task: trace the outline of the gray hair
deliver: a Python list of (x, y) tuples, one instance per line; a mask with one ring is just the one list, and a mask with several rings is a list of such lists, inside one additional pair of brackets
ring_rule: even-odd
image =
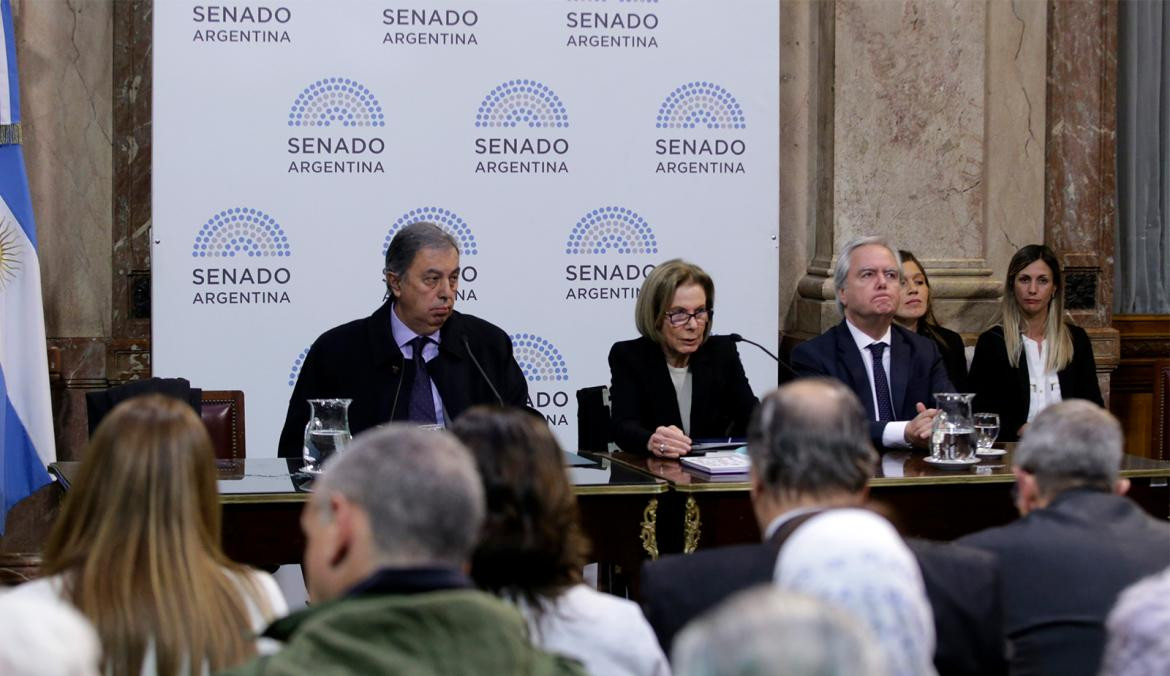
[(1109, 412), (1088, 401), (1074, 399), (1055, 404), (1041, 411), (1028, 426), (1014, 454), (1014, 464), (1035, 476), (1038, 490), (1044, 495), (1053, 496), (1060, 491), (1080, 485), (1090, 485), (1108, 489), (1112, 487), (1118, 477), (1123, 450), (1123, 434), (1118, 420)]
[(1170, 673), (1170, 602), (1170, 568), (1136, 583), (1122, 592), (1116, 605), (1110, 613), (1106, 622), (1108, 636), (1100, 673), (1118, 676), (1133, 676)]
[(885, 661), (870, 630), (849, 614), (814, 598), (780, 590), (770, 584), (740, 592), (687, 626), (674, 642), (671, 660), (676, 676), (731, 676), (764, 674), (819, 675), (885, 674)]
[(896, 263), (901, 278), (902, 274), (902, 260), (898, 249), (892, 245), (885, 236), (860, 236), (852, 239), (845, 243), (838, 253), (834, 269), (834, 285), (836, 302), (839, 312), (844, 313), (844, 306), (840, 300), (839, 292), (845, 288), (851, 265), (851, 257), (854, 251), (862, 246), (873, 245), (883, 246), (890, 251)]
[(419, 221), (405, 226), (396, 233), (387, 249), (383, 274), (389, 273), (401, 278), (410, 266), (418, 252), (425, 248), (453, 248), (458, 254), (460, 250), (455, 238), (436, 224), (428, 221)]
[(748, 448), (754, 471), (768, 490), (779, 496), (817, 496), (841, 492), (858, 493), (864, 488), (875, 468), (877, 455), (870, 441), (866, 414), (855, 394), (841, 382), (827, 378), (808, 378), (789, 383), (766, 395), (753, 414), (748, 431)]
[(373, 545), (381, 565), (403, 566), (437, 564), (460, 566), (467, 561), (478, 539), (484, 518), (484, 494), (473, 456), (454, 436), (445, 431), (424, 430), (407, 424), (394, 423), (363, 433), (327, 464), (324, 473), (315, 486), (315, 499), (322, 500), (333, 493), (343, 496), (368, 513), (373, 534)]

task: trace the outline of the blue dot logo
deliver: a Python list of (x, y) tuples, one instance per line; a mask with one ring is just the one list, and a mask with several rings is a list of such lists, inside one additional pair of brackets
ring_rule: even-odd
[(385, 127), (385, 118), (381, 105), (371, 91), (355, 80), (341, 77), (328, 77), (311, 83), (297, 97), (290, 109), (287, 122), (289, 127)]
[(683, 84), (669, 94), (659, 108), (655, 126), (660, 129), (746, 129), (746, 122), (742, 108), (733, 95), (721, 86), (710, 82), (695, 81)]
[(262, 257), (288, 257), (291, 253), (287, 235), (274, 218), (261, 210), (247, 207), (233, 207), (216, 213), (202, 225), (194, 240), (192, 254), (193, 258), (213, 258), (245, 256), (253, 258)]
[(565, 253), (571, 255), (604, 254), (610, 253), (623, 254), (658, 254), (658, 248), (655, 235), (649, 224), (638, 214), (629, 208), (618, 206), (604, 206), (592, 210), (584, 215), (572, 229), (566, 242)]
[(309, 351), (309, 348), (304, 348), (291, 365), (289, 374), (288, 375), (288, 385), (290, 388), (294, 387), (298, 378), (305, 359)]
[(481, 128), (568, 128), (569, 122), (566, 107), (553, 90), (538, 81), (525, 79), (518, 79), (504, 82), (490, 91), (481, 102), (475, 117), (475, 126)]
[(519, 333), (510, 335), (513, 345), (514, 356), (528, 382), (546, 382), (567, 381), (569, 376), (565, 361), (561, 353), (552, 343), (540, 336), (529, 333)]

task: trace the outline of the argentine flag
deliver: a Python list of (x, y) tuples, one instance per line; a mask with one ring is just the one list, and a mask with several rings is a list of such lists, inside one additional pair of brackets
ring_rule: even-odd
[(0, 535), (3, 531), (8, 512), (16, 503), (50, 481), (46, 468), (55, 457), (41, 288), (35, 229), (20, 141), (18, 85), (12, 12), (9, 0), (0, 0), (3, 28), (0, 38), (0, 400), (4, 406), (0, 413)]

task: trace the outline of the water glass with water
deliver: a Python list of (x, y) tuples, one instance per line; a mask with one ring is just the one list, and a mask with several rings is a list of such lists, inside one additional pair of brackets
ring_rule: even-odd
[(976, 434), (977, 444), (979, 449), (990, 449), (994, 443), (998, 435), (1000, 423), (998, 414), (994, 413), (976, 413), (974, 416), (974, 426)]

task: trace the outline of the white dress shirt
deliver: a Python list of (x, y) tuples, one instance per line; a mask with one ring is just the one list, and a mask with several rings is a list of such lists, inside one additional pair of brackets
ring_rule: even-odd
[(601, 675), (618, 674), (632, 676), (670, 676), (671, 670), (668, 661), (640, 607), (630, 600), (599, 592), (583, 584), (578, 584), (566, 590), (553, 600), (543, 600), (539, 613), (523, 599), (517, 599), (516, 603), (528, 624), (533, 643), (545, 651), (565, 655), (580, 660), (590, 674)]
[[(876, 340), (866, 334), (846, 319), (845, 323), (857, 346), (865, 368), (865, 372), (869, 382), (876, 421), (879, 409), (873, 374), (873, 354), (867, 347), (874, 343), (883, 343), (887, 346), (882, 355), (882, 367), (885, 372), (887, 383), (891, 385), (890, 399), (892, 407), (893, 403), (892, 381), (890, 369), (892, 348), (892, 329), (888, 327), (883, 336)], [(890, 421), (884, 427), (882, 433), (882, 444), (886, 447), (909, 447), (905, 439), (905, 428), (909, 421)]]
[(1062, 397), (1059, 379), (1057, 372), (1046, 370), (1048, 342), (1037, 342), (1021, 333), (1029, 374), (1029, 406), (1027, 418), (1027, 422), (1031, 422), (1040, 411), (1049, 406), (1062, 401)]

